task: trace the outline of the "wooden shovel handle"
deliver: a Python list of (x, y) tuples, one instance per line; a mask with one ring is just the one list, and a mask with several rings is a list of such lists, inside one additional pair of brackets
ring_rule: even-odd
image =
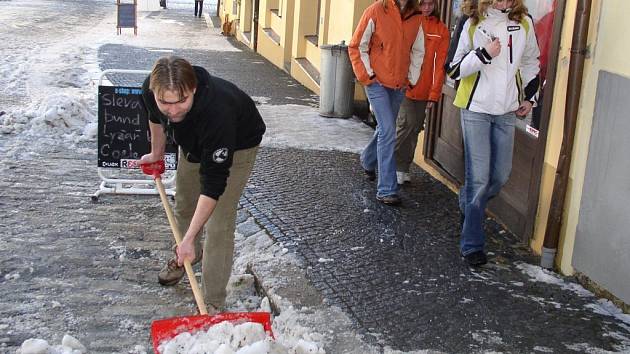
[[(159, 192), (162, 203), (166, 212), (169, 223), (176, 241), (177, 246), (179, 246), (182, 240), (181, 234), (177, 226), (173, 212), (169, 203), (160, 177), (156, 177), (155, 182)], [(207, 309), (197, 281), (191, 265), (189, 261), (185, 261), (184, 265), (193, 293), (199, 312), (203, 315), (207, 314)]]

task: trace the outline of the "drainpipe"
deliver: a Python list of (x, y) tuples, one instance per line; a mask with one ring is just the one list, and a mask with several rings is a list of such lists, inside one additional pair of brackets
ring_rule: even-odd
[(541, 267), (551, 270), (554, 266), (559, 240), (569, 175), (571, 164), (571, 157), (573, 149), (577, 117), (578, 115), (585, 57), (587, 53), (587, 41), (592, 0), (578, 0), (573, 32), (567, 89), (566, 106), (565, 110), (563, 138), (555, 176), (553, 192), (543, 244), (541, 262)]

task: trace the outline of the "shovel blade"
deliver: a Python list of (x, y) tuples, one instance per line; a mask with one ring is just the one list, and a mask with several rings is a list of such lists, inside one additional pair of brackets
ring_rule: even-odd
[(153, 321), (151, 327), (151, 334), (153, 347), (155, 354), (160, 354), (158, 347), (163, 341), (170, 340), (179, 334), (185, 332), (195, 332), (201, 330), (205, 330), (211, 326), (221, 322), (228, 321), (234, 324), (238, 324), (246, 322), (252, 322), (262, 324), (265, 331), (271, 338), (274, 338), (271, 325), (271, 314), (267, 312), (227, 312), (214, 315), (199, 315), (179, 317), (157, 320)]

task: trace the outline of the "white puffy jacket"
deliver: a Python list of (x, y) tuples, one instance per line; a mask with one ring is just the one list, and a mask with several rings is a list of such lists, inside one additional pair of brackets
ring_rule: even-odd
[[(517, 110), (521, 101), (528, 100), (536, 104), (539, 90), (539, 50), (531, 18), (527, 15), (519, 22), (510, 20), (507, 13), (491, 8), (476, 26), (472, 24), (472, 19), (468, 19), (463, 28), (453, 60), (449, 66), (448, 75), (455, 80), (461, 80), (454, 103), (455, 106), (476, 112), (500, 115)], [(483, 47), (494, 37), (498, 37), (501, 44), (500, 54), (493, 59)]]

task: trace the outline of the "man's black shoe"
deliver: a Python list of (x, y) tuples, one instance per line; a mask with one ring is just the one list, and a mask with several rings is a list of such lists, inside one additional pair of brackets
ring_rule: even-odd
[(464, 256), (464, 258), (469, 265), (475, 267), (483, 265), (487, 263), (487, 258), (484, 252), (482, 251), (476, 251), (471, 253)]
[(379, 196), (377, 194), (376, 199), (384, 204), (391, 206), (400, 205), (401, 203), (401, 199), (397, 195)]
[(374, 181), (376, 178), (376, 173), (373, 169), (372, 171), (364, 169), (364, 173), (366, 174), (368, 180), (370, 181)]

